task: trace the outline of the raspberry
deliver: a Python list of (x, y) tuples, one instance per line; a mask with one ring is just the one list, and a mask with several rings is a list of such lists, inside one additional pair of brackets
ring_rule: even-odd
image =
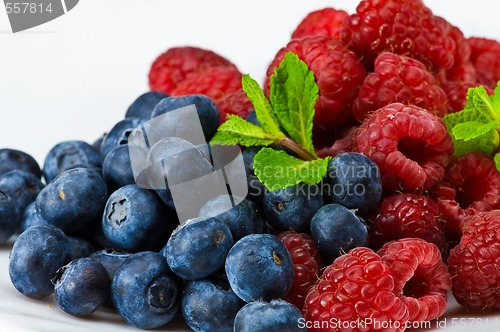
[(498, 79), (500, 81), (500, 43), (495, 40), (484, 38), (471, 37), (466, 40), (471, 49), (471, 60), (474, 65), (476, 72), (477, 82), (483, 85), (486, 85), (493, 89), (496, 87)]
[(336, 140), (331, 146), (322, 148), (316, 151), (317, 155), (322, 158), (329, 156), (334, 157), (342, 153), (347, 152), (353, 152), (355, 145), (355, 139), (357, 132), (358, 126), (355, 126), (348, 128), (344, 136)]
[[(466, 81), (448, 81), (442, 84), (442, 86), (447, 96), (449, 108), (449, 113), (453, 113), (458, 112), (464, 109), (467, 101), (466, 96), (467, 98), (468, 89), (470, 88), (479, 86), (480, 84), (475, 83)], [(494, 91), (485, 85), (485, 89), (489, 95), (492, 95)]]
[(311, 12), (301, 21), (292, 34), (292, 39), (301, 38), (307, 36), (323, 35), (339, 41), (344, 20), (349, 15), (345, 11), (332, 8), (324, 8), (322, 9)]
[(242, 89), (229, 93), (220, 99), (216, 100), (216, 104), (219, 110), (221, 123), (227, 120), (227, 114), (232, 114), (237, 115), (242, 118), (247, 118), (245, 117), (255, 109), (252, 104)]
[(420, 61), (433, 72), (437, 72), (442, 68), (448, 69), (453, 65), (455, 44), (452, 38), (445, 33), (443, 25), (437, 22), (431, 10), (418, 0), (390, 0), (386, 1), (370, 0), (360, 1), (355, 13), (345, 20), (341, 39), (353, 50), (369, 63), (380, 53), (384, 51), (391, 51), (398, 54), (403, 54), (416, 59)]
[(375, 229), (371, 231), (370, 238), (371, 245), (378, 248), (386, 242), (403, 238), (420, 238), (435, 244), (441, 251), (444, 247), (445, 243), (444, 229), (445, 231), (445, 220), (441, 217), (438, 205), (431, 198), (422, 195), (408, 194), (397, 194), (383, 199), (380, 209), (374, 221), (374, 225)]
[[(304, 313), (305, 319), (314, 327), (308, 331), (326, 332), (335, 331), (403, 331), (409, 316), (408, 309), (401, 299), (394, 295), (395, 281), (389, 268), (375, 252), (368, 248), (358, 247), (339, 257), (331, 265), (327, 267), (318, 281), (310, 290), (305, 301)], [(377, 325), (367, 324), (364, 329), (358, 324), (350, 324), (351, 328), (342, 328), (350, 322), (369, 322), (377, 322)], [(332, 322), (343, 323), (339, 328), (328, 325)]]
[(309, 290), (317, 280), (320, 273), (321, 263), (320, 255), (315, 241), (309, 234), (303, 233), (299, 233), (290, 230), (279, 233), (277, 236), (286, 247), (291, 255), (295, 270), (294, 282), (291, 290), (285, 298), (287, 302), (294, 304), (297, 308), (302, 309), (304, 305), (305, 298)]
[(421, 108), (411, 105), (407, 106), (400, 103), (392, 103), (377, 110), (360, 125), (356, 138), (356, 150), (370, 157), (378, 166), (381, 172), (384, 191), (391, 192), (396, 190), (417, 193), (425, 191), (442, 178), (446, 167), (453, 152), (452, 140), (443, 121), (438, 117)]
[(432, 320), (442, 315), (447, 310), (447, 294), (451, 287), (451, 277), (445, 264), (442, 260), (440, 251), (434, 244), (418, 238), (405, 238), (399, 240), (388, 242), (377, 252), (381, 257), (382, 261), (388, 265), (394, 278), (394, 291), (397, 296), (401, 298), (408, 308), (409, 314), (409, 320), (415, 322)]
[(452, 292), (458, 303), (470, 309), (476, 310), (493, 309), (500, 309), (500, 294), (498, 290), (500, 282), (500, 265), (499, 261), (500, 253), (500, 210), (494, 210), (487, 212), (481, 212), (466, 219), (463, 224), (463, 235), (459, 244), (451, 250), (448, 259), (448, 267), (452, 277)]
[(324, 36), (309, 36), (299, 39), (293, 39), (283, 48), (279, 50), (267, 71), (267, 75), (264, 87), (268, 95), (270, 86), (269, 79), (287, 52), (293, 52), (308, 65), (309, 69), (313, 71), (319, 88), (319, 96), (315, 106), (314, 131), (325, 132), (331, 131), (345, 123), (351, 115), (350, 109), (365, 76), (365, 71), (358, 58), (354, 53), (346, 48), (340, 41), (336, 41)]
[(399, 55), (389, 52), (384, 52), (377, 56), (374, 65), (374, 72), (367, 75), (359, 91), (358, 97), (355, 101), (352, 110), (354, 117), (360, 121), (364, 119), (366, 115), (385, 105), (396, 102), (418, 106), (432, 112), (441, 117), (447, 113), (447, 100), (445, 92), (437, 85), (434, 77), (421, 62), (403, 55)]
[(447, 168), (445, 174), (444, 178), (431, 189), (431, 196), (437, 203), (443, 216), (446, 220), (446, 225), (450, 230), (457, 231), (461, 230), (461, 225), (464, 220), (478, 212), (491, 210), (500, 208), (500, 172), (498, 172), (492, 157), (478, 152), (470, 152), (453, 160)]
[(195, 47), (175, 47), (169, 49), (157, 57), (151, 66), (148, 77), (151, 91), (159, 91), (169, 94), (177, 85), (191, 74), (201, 72), (208, 68), (216, 66), (233, 66), (231, 62), (223, 57), (211, 51)]

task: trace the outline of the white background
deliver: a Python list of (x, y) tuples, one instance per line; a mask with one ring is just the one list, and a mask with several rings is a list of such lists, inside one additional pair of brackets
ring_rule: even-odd
[[(308, 12), (329, 6), (353, 13), (358, 1), (342, 0), (299, 1), (295, 0), (254, 0), (250, 1), (220, 0), (205, 1), (193, 0), (82, 0), (75, 8), (62, 17), (24, 32), (12, 34), (5, 10), (0, 6), (0, 148), (5, 147), (20, 149), (32, 154), (41, 163), (51, 147), (62, 140), (79, 139), (91, 142), (122, 118), (128, 105), (139, 95), (148, 89), (147, 78), (149, 67), (156, 56), (170, 47), (188, 45), (210, 49), (228, 58), (244, 73), (249, 73), (261, 83), (268, 65), (279, 48), (287, 43), (294, 28)], [(498, 13), (496, 1), (480, 0), (473, 1), (431, 0), (426, 2), (434, 11), (462, 29), (466, 36), (495, 37), (500, 34), (500, 21), (495, 17)]]
[[(67, 14), (51, 22), (24, 32), (12, 34), (5, 10), (0, 5), (0, 147), (16, 148), (30, 153), (41, 163), (51, 147), (63, 140), (82, 139), (90, 143), (123, 117), (128, 106), (136, 97), (147, 90), (147, 75), (150, 65), (156, 56), (170, 47), (188, 45), (210, 49), (228, 58), (244, 73), (249, 73), (261, 82), (268, 65), (278, 50), (288, 42), (291, 33), (303, 17), (311, 11), (329, 6), (353, 13), (358, 1), (338, 0), (299, 1), (295, 0), (255, 0), (251, 1), (221, 0), (204, 1), (186, 0), (81, 0), (77, 6)], [(0, 331), (9, 322), (18, 329), (31, 330), (29, 326), (41, 327), (35, 317), (43, 316), (51, 330), (61, 327), (61, 332), (77, 322), (84, 331), (91, 321), (76, 320), (55, 309), (54, 304), (25, 299), (14, 290), (7, 280), (7, 272), (1, 268), (0, 297), (2, 324)], [(465, 35), (500, 38), (500, 26), (498, 2), (491, 0), (460, 1), (454, 0), (430, 0), (426, 2), (435, 12), (461, 28)], [(445, 317), (451, 321), (452, 317), (473, 317), (452, 301), (452, 306)], [(125, 329), (124, 323), (97, 319), (100, 329), (109, 330), (117, 323), (116, 330)], [(2, 266), (6, 266), (8, 248), (1, 247)], [(498, 327), (496, 319), (493, 326), (482, 326), (483, 331), (495, 331)], [(474, 324), (466, 329), (482, 327)]]

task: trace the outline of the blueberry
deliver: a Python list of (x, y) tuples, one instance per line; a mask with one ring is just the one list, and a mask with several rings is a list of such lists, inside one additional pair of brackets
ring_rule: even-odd
[(175, 212), (167, 207), (163, 203), (153, 191), (141, 188), (134, 184), (124, 186), (112, 193), (107, 202), (103, 213), (102, 224), (103, 233), (116, 248), (130, 252), (134, 252), (150, 250), (155, 250), (163, 246), (169, 234), (175, 227), (177, 223)]
[(331, 262), (342, 254), (356, 247), (363, 246), (367, 246), (368, 242), (368, 234), (367, 227), (353, 211), (339, 204), (328, 204), (319, 209), (311, 220), (310, 231), (318, 246), (320, 252), (324, 258)]
[(343, 205), (350, 209), (356, 209), (359, 216), (366, 217), (378, 206), (382, 193), (381, 177), (379, 168), (371, 159), (360, 153), (349, 152), (333, 157), (329, 164), (327, 173), (324, 180), (323, 189), (326, 203), (334, 203)]
[(210, 200), (201, 208), (199, 216), (203, 218), (214, 217), (223, 221), (227, 224), (231, 232), (234, 241), (236, 241), (247, 235), (255, 233), (264, 233), (266, 228), (266, 222), (259, 207), (249, 199), (242, 199), (241, 202), (233, 206), (233, 202), (234, 198), (227, 195), (221, 195)]
[(254, 110), (249, 113), (248, 114), (245, 119), (249, 122), (255, 125), (260, 126), (261, 126), (261, 124), (257, 118), (255, 110)]
[(248, 189), (248, 198), (253, 201), (261, 207), (263, 207), (263, 202), (266, 189), (264, 185), (257, 177), (254, 172), (253, 164), (255, 155), (260, 151), (261, 147), (249, 147), (251, 148), (246, 148), (242, 151), (242, 155), (245, 167)]
[(194, 281), (189, 281), (186, 285), (182, 296), (181, 305), (181, 310), (184, 320), (192, 330), (199, 332), (206, 331), (233, 332), (234, 319), (240, 308), (245, 304), (231, 289), (226, 277), (222, 274), (216, 274), (208, 278)]
[(157, 104), (164, 98), (168, 97), (168, 95), (164, 93), (156, 91), (149, 91), (144, 93), (135, 99), (133, 103), (129, 107), (126, 112), (125, 117), (135, 117), (145, 119), (147, 120), (151, 118), (152, 113)]
[(110, 293), (111, 281), (106, 269), (97, 261), (88, 257), (74, 260), (59, 269), (52, 281), (54, 284), (54, 293), (56, 302), (62, 310), (71, 315), (81, 317), (90, 315), (100, 307), (108, 297)]
[(232, 289), (240, 298), (247, 302), (254, 301), (260, 299), (268, 301), (273, 299), (285, 297), (290, 290), (292, 286), (294, 278), (294, 266), (289, 252), (282, 242), (275, 236), (268, 234), (252, 234), (244, 237), (234, 244), (226, 257), (225, 270)]
[[(219, 125), (219, 112), (214, 102), (209, 97), (202, 95), (185, 95), (187, 96), (175, 97), (169, 97), (160, 101), (155, 108), (152, 114), (152, 118), (153, 118), (171, 111), (177, 110), (177, 109), (191, 105), (195, 105), (205, 137), (207, 142), (213, 137)], [(178, 126), (181, 124), (174, 124)]]
[(15, 205), (10, 196), (6, 193), (0, 190), (0, 243), (4, 243), (15, 233), (19, 226), (19, 217), (15, 208)]
[(26, 207), (35, 200), (37, 196), (44, 186), (39, 177), (29, 172), (21, 170), (13, 170), (0, 175), (0, 189), (10, 197), (14, 203), (17, 216), (19, 220), (18, 224)]
[(53, 293), (54, 287), (51, 281), (58, 269), (66, 264), (69, 260), (69, 253), (67, 240), (63, 232), (57, 228), (50, 226), (34, 226), (29, 228), (18, 237), (12, 248), (9, 264), (9, 275), (12, 283), (17, 290), (28, 297), (37, 298), (45, 298)]
[(24, 231), (28, 228), (33, 226), (42, 225), (50, 225), (49, 223), (39, 216), (36, 212), (35, 204), (36, 202), (34, 201), (28, 205), (25, 209), (21, 218), (21, 222), (19, 226), (19, 233), (25, 232)]
[(264, 215), (273, 228), (277, 230), (294, 230), (298, 232), (308, 231), (311, 218), (324, 203), (321, 191), (318, 185), (308, 185), (301, 183), (291, 187), (274, 191), (266, 190), (264, 200)]
[(102, 143), (107, 134), (108, 133), (104, 133), (96, 139), (95, 140), (91, 145), (93, 148), (99, 152), (100, 152)]
[(138, 328), (145, 329), (150, 329), (162, 326), (171, 321), (178, 311), (180, 302), (181, 290), (176, 278), (172, 275), (164, 257), (158, 253), (152, 252), (140, 252), (132, 255), (126, 259), (116, 272), (112, 281), (111, 292), (113, 302), (117, 310), (127, 323)]
[(221, 220), (214, 218), (209, 218), (205, 219), (192, 219), (176, 228), (169, 239), (166, 245), (166, 258), (169, 265), (173, 272), (180, 277), (186, 280), (194, 280), (203, 278), (218, 270), (224, 266), (224, 262), (226, 255), (233, 244), (233, 239), (230, 231), (227, 225)]
[(133, 130), (144, 122), (146, 120), (135, 117), (130, 117), (122, 120), (116, 123), (112, 128), (106, 135), (103, 140), (101, 144), (100, 155), (101, 161), (104, 161), (108, 153), (116, 147), (121, 145), (128, 144), (128, 139)]
[(68, 247), (70, 260), (74, 260), (79, 258), (86, 257), (90, 256), (95, 250), (94, 246), (88, 241), (82, 238), (71, 236), (66, 236), (67, 241), (68, 243)]
[[(117, 270), (123, 263), (131, 254), (117, 249), (102, 249), (91, 254), (90, 257), (95, 260), (102, 264), (106, 270), (111, 280), (112, 280)], [(111, 298), (111, 292), (108, 297), (103, 304), (103, 307), (108, 308), (114, 308)]]
[(65, 171), (74, 168), (81, 167), (99, 169), (101, 168), (101, 160), (98, 151), (89, 144), (83, 141), (73, 140), (75, 141), (67, 141), (61, 142), (54, 146), (48, 153), (44, 161), (43, 170), (45, 181), (48, 183), (53, 180), (56, 176)]
[(32, 156), (25, 152), (18, 150), (5, 148), (0, 150), (0, 175), (12, 170), (21, 170), (26, 171), (32, 173), (39, 178), (41, 178), (42, 172), (38, 163)]
[(134, 184), (135, 182), (134, 176), (131, 164), (129, 151), (128, 144), (124, 144), (117, 147), (110, 151), (104, 160), (102, 167), (103, 176), (109, 188), (114, 190), (129, 184)]
[(63, 172), (47, 185), (39, 194), (36, 200), (36, 210), (40, 217), (52, 225), (60, 228), (66, 233), (74, 232), (87, 226), (102, 212), (108, 196), (106, 185), (101, 175), (93, 169), (85, 168), (75, 168)]
[(270, 331), (277, 332), (303, 332), (307, 331), (305, 327), (300, 327), (300, 322), (305, 323), (304, 316), (298, 308), (291, 304), (281, 299), (277, 299), (270, 302), (258, 301), (247, 303), (237, 314), (234, 323), (234, 332), (266, 332)]

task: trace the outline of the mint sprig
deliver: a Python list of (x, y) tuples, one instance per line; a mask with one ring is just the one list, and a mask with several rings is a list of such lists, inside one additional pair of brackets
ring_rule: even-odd
[[(271, 191), (292, 186), (300, 183), (315, 184), (320, 182), (326, 173), (331, 157), (323, 158), (318, 158), (313, 147), (312, 134), (314, 111), (314, 106), (318, 97), (319, 90), (315, 82), (314, 75), (308, 68), (306, 64), (293, 53), (289, 52), (274, 72), (270, 79), (270, 95), (269, 100), (256, 81), (248, 75), (243, 75), (242, 80), (243, 89), (252, 103), (261, 126), (257, 126), (235, 115), (229, 116), (227, 121), (222, 124), (210, 142), (212, 144), (252, 146), (264, 146), (254, 157), (254, 171), (258, 178)], [(273, 146), (281, 149), (266, 148), (266, 146)]]
[(500, 171), (500, 155), (498, 151), (500, 139), (500, 81), (494, 92), (493, 96), (489, 96), (484, 87), (480, 86), (468, 89), (466, 106), (462, 111), (446, 115), (443, 119), (453, 140), (455, 156), (459, 156), (472, 151), (478, 151), (494, 156), (498, 170)]

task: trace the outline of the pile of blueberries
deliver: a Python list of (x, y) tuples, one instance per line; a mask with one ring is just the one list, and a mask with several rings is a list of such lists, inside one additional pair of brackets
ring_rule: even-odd
[[(148, 174), (134, 174), (130, 156), (129, 139), (135, 130), (153, 118), (189, 105), (195, 105), (206, 141), (214, 135), (219, 124), (219, 112), (210, 98), (200, 95), (172, 97), (156, 92), (148, 92), (138, 97), (127, 110), (125, 118), (116, 123), (109, 132), (92, 144), (82, 141), (64, 141), (54, 146), (47, 155), (42, 167), (27, 153), (12, 149), (0, 149), (0, 243), (18, 234), (10, 255), (9, 276), (15, 288), (27, 297), (44, 298), (54, 294), (57, 304), (68, 314), (80, 317), (89, 315), (101, 307), (116, 311), (132, 326), (147, 329), (163, 326), (179, 314), (193, 331), (306, 331), (298, 323), (303, 317), (300, 309), (283, 300), (290, 290), (294, 279), (294, 267), (290, 253), (275, 234), (288, 229), (313, 235), (326, 265), (353, 247), (367, 245), (368, 234), (364, 219), (376, 208), (381, 196), (380, 171), (371, 160), (358, 153), (346, 153), (333, 158), (324, 181), (316, 185), (301, 184), (273, 192), (266, 189), (253, 173), (253, 158), (260, 148), (246, 148), (241, 151), (249, 194), (226, 208), (235, 199), (230, 195), (218, 195), (207, 201), (192, 219), (180, 222), (169, 185), (197, 178), (214, 171), (210, 146), (196, 146), (180, 138), (165, 137), (149, 149), (156, 152), (145, 172), (162, 172), (169, 175), (163, 186), (147, 188)], [(182, 119), (170, 125), (177, 128), (190, 127)]]

